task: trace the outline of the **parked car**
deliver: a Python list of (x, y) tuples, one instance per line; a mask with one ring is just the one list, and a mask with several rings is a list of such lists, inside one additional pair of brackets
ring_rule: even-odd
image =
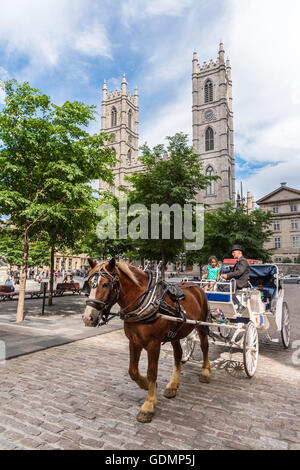
[(283, 277), (283, 282), (286, 283), (293, 283), (300, 284), (300, 275), (294, 274), (288, 274)]

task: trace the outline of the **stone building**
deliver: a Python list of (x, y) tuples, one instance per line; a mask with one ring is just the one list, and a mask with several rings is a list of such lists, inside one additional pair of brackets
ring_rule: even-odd
[(227, 201), (235, 202), (235, 172), (233, 126), (231, 66), (229, 60), (225, 61), (223, 44), (220, 42), (218, 59), (214, 62), (212, 59), (209, 63), (203, 62), (202, 67), (198, 61), (196, 51), (193, 55), (192, 89), (193, 103), (192, 107), (193, 143), (194, 150), (200, 157), (203, 163), (203, 168), (206, 175), (217, 175), (221, 178), (200, 192), (197, 201), (209, 204), (211, 209), (219, 208)]
[(118, 197), (120, 193), (118, 189), (120, 185), (129, 186), (128, 182), (125, 181), (124, 177), (142, 168), (138, 161), (138, 92), (136, 88), (133, 96), (127, 89), (127, 84), (125, 74), (124, 74), (120, 90), (108, 93), (106, 82), (104, 81), (102, 93), (102, 114), (101, 131), (113, 136), (115, 142), (110, 142), (106, 144), (114, 150), (119, 161), (114, 168), (115, 183), (113, 187), (108, 188), (107, 184), (100, 180), (100, 190), (109, 189)]
[(296, 189), (290, 188), (284, 181), (279, 188), (260, 199), (257, 202), (261, 209), (272, 212), (272, 224), (271, 228), (274, 232), (271, 240), (264, 246), (267, 248), (274, 248), (273, 261), (280, 262), (287, 258), (294, 262), (300, 254), (300, 191)]

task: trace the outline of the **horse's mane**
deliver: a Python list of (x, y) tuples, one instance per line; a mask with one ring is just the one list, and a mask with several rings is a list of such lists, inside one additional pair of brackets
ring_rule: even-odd
[[(116, 261), (115, 269), (118, 274), (121, 272), (131, 280), (134, 284), (139, 285), (140, 285), (140, 283), (136, 275), (137, 273), (138, 269), (134, 266), (130, 264), (123, 262), (118, 262)], [(90, 277), (100, 271), (100, 270), (103, 271), (111, 277), (111, 273), (107, 270), (109, 263), (108, 261), (102, 261), (96, 265), (90, 272)], [(136, 271), (136, 274), (134, 272), (132, 271)]]

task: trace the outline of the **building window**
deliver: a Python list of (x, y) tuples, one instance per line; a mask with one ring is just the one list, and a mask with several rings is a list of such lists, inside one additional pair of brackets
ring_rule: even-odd
[(275, 231), (278, 230), (276, 231), (280, 230), (280, 222), (277, 220), (275, 220), (274, 223), (274, 229)]
[(132, 127), (132, 113), (131, 108), (128, 112), (128, 127), (131, 131)]
[(291, 229), (298, 229), (299, 225), (298, 224), (298, 219), (292, 219), (291, 222)]
[(208, 151), (214, 150), (214, 133), (212, 128), (210, 127), (208, 127), (205, 134), (205, 150)]
[(213, 85), (211, 80), (207, 80), (205, 84), (204, 91), (205, 97), (204, 95), (205, 101), (205, 103), (212, 102), (213, 100)]
[(300, 247), (299, 242), (299, 236), (293, 236), (292, 239), (292, 247), (294, 248), (298, 248)]
[(131, 150), (129, 150), (127, 156), (129, 165), (130, 164), (131, 164), (132, 157), (131, 152)]
[(275, 237), (274, 241), (275, 245), (275, 249), (281, 248), (281, 241), (280, 237)]
[(117, 111), (115, 107), (113, 107), (111, 113), (111, 127), (116, 127), (117, 125)]
[(279, 208), (280, 207), (277, 206), (273, 207), (273, 213), (275, 213), (275, 214), (279, 213)]
[(131, 145), (132, 143), (132, 136), (130, 135), (128, 135), (128, 144)]
[(297, 212), (297, 205), (294, 205), (294, 204), (290, 206), (291, 212)]
[(276, 257), (275, 260), (275, 262), (281, 262), (282, 260), (282, 258), (280, 257)]
[[(207, 186), (206, 191), (206, 195), (209, 196), (214, 195), (215, 193), (215, 181), (211, 181), (211, 183)], [(212, 167), (210, 166), (209, 166), (206, 171), (206, 176), (214, 176), (214, 171)]]

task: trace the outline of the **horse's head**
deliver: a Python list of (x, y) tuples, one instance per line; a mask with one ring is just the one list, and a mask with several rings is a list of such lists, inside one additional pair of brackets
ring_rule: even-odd
[(116, 269), (116, 262), (114, 258), (107, 262), (102, 262), (98, 264), (89, 258), (89, 263), (91, 267), (88, 281), (86, 281), (82, 291), (89, 296), (89, 298), (86, 303), (86, 307), (82, 317), (85, 324), (85, 326), (94, 327), (98, 326), (104, 315), (104, 319), (108, 315), (113, 305), (118, 301), (119, 295), (119, 278)]

